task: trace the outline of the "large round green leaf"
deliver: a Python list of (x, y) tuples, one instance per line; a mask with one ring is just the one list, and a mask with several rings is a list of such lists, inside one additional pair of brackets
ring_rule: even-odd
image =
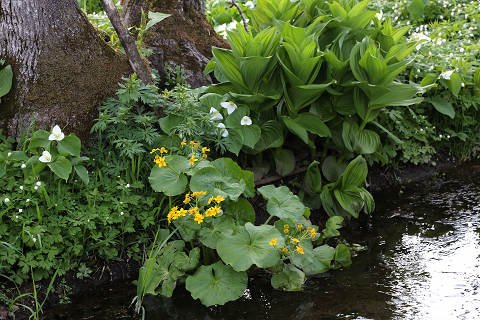
[(272, 185), (268, 185), (258, 189), (258, 191), (267, 201), (267, 211), (270, 215), (275, 216), (282, 219), (290, 219), (296, 222), (302, 219), (306, 208), (297, 196), (292, 193), (286, 186), (276, 187)]
[(271, 280), (271, 284), (273, 288), (277, 289), (281, 289), (287, 291), (298, 291), (302, 290), (303, 285), (305, 281), (305, 274), (300, 270), (293, 265), (289, 264), (285, 264), (281, 272), (273, 274)]
[(209, 227), (204, 227), (200, 229), (198, 233), (200, 242), (209, 248), (216, 249), (217, 242), (221, 237), (223, 233), (231, 234), (236, 227), (234, 219), (230, 216), (223, 215), (223, 216), (216, 218), (212, 221), (212, 225)]
[(196, 172), (192, 177), (190, 183), (190, 189), (193, 191), (206, 191), (210, 194), (223, 196), (224, 198), (228, 198), (235, 201), (245, 190), (246, 185), (244, 179), (236, 179), (230, 175), (224, 175), (220, 170), (215, 167), (206, 167)]
[(188, 170), (190, 166), (188, 161), (185, 157), (174, 155), (166, 156), (167, 167), (161, 167), (155, 166), (151, 171), (149, 179), (152, 189), (158, 192), (161, 192), (168, 196), (174, 196), (184, 193), (188, 180), (184, 172)]
[(247, 197), (251, 197), (255, 196), (255, 190), (254, 177), (253, 172), (248, 170), (244, 170), (233, 160), (229, 158), (219, 158), (210, 163), (219, 170), (224, 176), (228, 176), (240, 181), (241, 179), (245, 182), (246, 187), (244, 192)]
[[(250, 223), (246, 223), (244, 228), (239, 228), (236, 233), (229, 235), (223, 234), (217, 243), (217, 251), (221, 259), (226, 263), (232, 266), (235, 271), (246, 271), (254, 264), (261, 268), (267, 268), (276, 265), (280, 260), (280, 256), (278, 248), (284, 244), (283, 238), (280, 232), (274, 227), (269, 225), (255, 226)], [(277, 239), (277, 243), (276, 247), (271, 246), (269, 243), (273, 238)]]
[(242, 296), (247, 286), (248, 280), (246, 272), (239, 272), (235, 271), (229, 266), (224, 265), (220, 260), (214, 264), (206, 266), (202, 266), (198, 268), (194, 275), (188, 276), (186, 280), (186, 288), (191, 294), (194, 299), (199, 299), (206, 306), (219, 305), (223, 305), (227, 302), (235, 300)]
[(296, 254), (291, 257), (292, 262), (298, 267), (304, 271), (306, 275), (313, 275), (326, 272), (330, 269), (331, 262), (334, 258), (335, 253), (335, 249), (327, 245), (323, 245), (312, 249), (312, 246), (313, 245), (301, 242), (304, 250), (304, 254), (302, 255)]
[(253, 207), (248, 200), (241, 198), (235, 202), (231, 201), (227, 203), (224, 207), (225, 214), (234, 218), (239, 224), (243, 225), (248, 222), (255, 223), (255, 211)]

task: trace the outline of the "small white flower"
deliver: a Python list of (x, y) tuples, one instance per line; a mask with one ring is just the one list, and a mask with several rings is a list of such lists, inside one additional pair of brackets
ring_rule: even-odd
[(35, 244), (37, 240), (35, 237), (32, 237), (32, 240)]
[(15, 219), (19, 219), (19, 216), (17, 215), (15, 215)]
[(255, 5), (253, 1), (247, 1), (244, 5), (249, 8), (252, 9), (254, 9)]
[(31, 201), (28, 197), (26, 200), (26, 203), (29, 203)]
[(7, 157), (10, 157), (12, 154), (12, 152), (8, 152), (7, 155)]
[(462, 82), (461, 85), (461, 87), (465, 87), (465, 83)]
[(128, 188), (130, 188), (130, 184), (127, 183), (125, 187)]
[(45, 163), (50, 163), (52, 161), (52, 157), (50, 153), (49, 152), (45, 150), (44, 152), (43, 150), (42, 156), (39, 157), (39, 161)]
[(454, 73), (454, 70), (449, 70), (451, 71), (446, 71), (441, 73), (440, 76), (440, 78), (447, 79), (445, 80), (450, 80), (451, 75)]
[(43, 184), (42, 183), (41, 181), (37, 181), (35, 184), (35, 186), (39, 187)]
[(19, 208), (21, 209), (18, 209), (18, 212), (21, 213), (23, 212), (23, 209)]
[(59, 141), (63, 140), (65, 136), (61, 129), (58, 125), (55, 125), (52, 130), (50, 135), (48, 139), (51, 141)]
[(227, 110), (227, 112), (229, 115), (234, 112), (237, 108), (236, 104), (234, 102), (230, 101), (226, 102), (221, 102), (221, 107)]
[(378, 20), (382, 21), (383, 19), (383, 11), (379, 11), (381, 12), (376, 13), (376, 16)]
[(228, 137), (229, 133), (224, 124), (223, 123), (219, 123), (216, 127), (220, 129), (221, 136), (225, 138)]
[(465, 52), (465, 49), (461, 47), (459, 50), (460, 54), (461, 53)]
[(245, 116), (241, 119), (240, 124), (243, 126), (248, 126), (252, 124), (252, 121), (250, 117), (246, 116)]
[(26, 168), (26, 164), (24, 163), (21, 164), (21, 169), (25, 169)]
[(122, 212), (121, 210), (120, 215), (123, 216), (124, 214), (123, 210)]
[(24, 190), (24, 186), (22, 185), (18, 188), (23, 191)]
[(217, 120), (222, 120), (223, 118), (222, 114), (215, 108), (211, 107), (210, 112), (210, 119), (214, 121)]
[(10, 202), (10, 199), (9, 198), (5, 198), (4, 201), (5, 205), (6, 204)]
[(34, 186), (34, 190), (38, 190), (39, 187), (38, 186)]

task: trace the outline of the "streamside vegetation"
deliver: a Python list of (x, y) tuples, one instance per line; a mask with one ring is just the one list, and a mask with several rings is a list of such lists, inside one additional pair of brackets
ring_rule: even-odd
[[(49, 294), (59, 279), (71, 273), (84, 280), (99, 265), (119, 261), (140, 263), (133, 306), (142, 314), (145, 295), (172, 296), (179, 285), (206, 306), (222, 305), (242, 297), (249, 284), (249, 273), (260, 272), (269, 277), (274, 290), (301, 291), (308, 277), (348, 267), (352, 262), (352, 245), (340, 232), (351, 220), (374, 213), (375, 201), (367, 186), (369, 166), (397, 166), (401, 164), (433, 164), (438, 158), (477, 159), (480, 149), (479, 131), (480, 83), (478, 29), (479, 13), (469, 2), (443, 3), (418, 1), (290, 0), (235, 1), (211, 0), (206, 2), (206, 16), (228, 44), (227, 48), (214, 47), (204, 73), (215, 80), (213, 84), (191, 89), (183, 76), (186, 71), (177, 66), (165, 67), (163, 76), (153, 72), (154, 83), (144, 83), (133, 74), (123, 79), (115, 95), (102, 103), (89, 135), (84, 141), (55, 122), (42, 130), (32, 118), (29, 129), (16, 138), (0, 135), (0, 300), (12, 314), (20, 309), (40, 319), (44, 303), (37, 295), (37, 284), (46, 282)], [(136, 34), (141, 55), (154, 55), (143, 40), (148, 30), (169, 20), (168, 13), (143, 12)], [(97, 2), (85, 0), (80, 4), (117, 50), (121, 44)], [(3, 60), (0, 66), (0, 98), (8, 94), (13, 84), (12, 69)], [(21, 292), (26, 284), (33, 284), (33, 293)]]

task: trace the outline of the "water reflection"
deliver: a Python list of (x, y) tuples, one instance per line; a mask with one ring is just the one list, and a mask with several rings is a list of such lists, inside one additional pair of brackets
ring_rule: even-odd
[[(355, 258), (353, 266), (345, 270), (322, 275), (308, 281), (304, 292), (286, 293), (272, 290), (265, 275), (253, 275), (249, 289), (241, 300), (216, 308), (206, 308), (190, 298), (189, 294), (179, 288), (172, 299), (147, 299), (147, 319), (203, 319), (207, 320), (256, 319), (292, 320), (301, 319), (452, 319), (480, 319), (480, 170), (467, 167), (463, 172), (457, 169), (443, 176), (410, 186), (400, 196), (390, 191), (376, 196), (378, 207), (371, 225), (364, 226), (350, 235), (351, 240), (368, 246), (368, 250)], [(46, 319), (118, 319), (128, 319), (126, 307), (134, 293), (133, 287), (123, 283), (121, 289), (99, 293), (100, 297), (109, 297), (99, 302), (99, 297), (92, 296), (81, 298), (71, 305), (55, 308)], [(102, 310), (94, 311), (96, 307)]]

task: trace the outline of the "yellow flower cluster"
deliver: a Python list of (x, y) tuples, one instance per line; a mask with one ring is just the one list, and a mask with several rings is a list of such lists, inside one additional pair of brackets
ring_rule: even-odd
[(160, 155), (156, 154), (154, 159), (154, 163), (159, 167), (166, 167), (167, 165), (166, 158), (165, 160), (164, 154), (168, 154), (168, 150), (164, 147), (163, 146), (160, 148), (152, 149), (150, 153), (151, 154), (158, 152), (160, 153)]
[(276, 246), (278, 242), (277, 238), (273, 238), (269, 241), (269, 245), (274, 246)]
[[(204, 222), (205, 218), (218, 216), (222, 214), (222, 209), (220, 203), (224, 201), (224, 197), (217, 195), (209, 198), (208, 204), (209, 206), (213, 200), (215, 205), (205, 209), (205, 199), (200, 198), (207, 195), (207, 191), (200, 191), (198, 192), (187, 193), (183, 201), (183, 204), (187, 204), (190, 206), (188, 209), (180, 208), (177, 206), (172, 207), (167, 215), (167, 220), (169, 224), (173, 221), (175, 221), (182, 217), (188, 216), (192, 216), (194, 221), (199, 224), (201, 224)], [(202, 215), (201, 211), (205, 211)]]
[(286, 238), (286, 246), (279, 248), (280, 253), (285, 256), (292, 252), (302, 255), (305, 254), (304, 249), (301, 244), (300, 245), (301, 240), (308, 239), (315, 240), (317, 236), (317, 233), (314, 227), (306, 227), (301, 224), (296, 224), (294, 228), (287, 224), (283, 224), (283, 232)]

